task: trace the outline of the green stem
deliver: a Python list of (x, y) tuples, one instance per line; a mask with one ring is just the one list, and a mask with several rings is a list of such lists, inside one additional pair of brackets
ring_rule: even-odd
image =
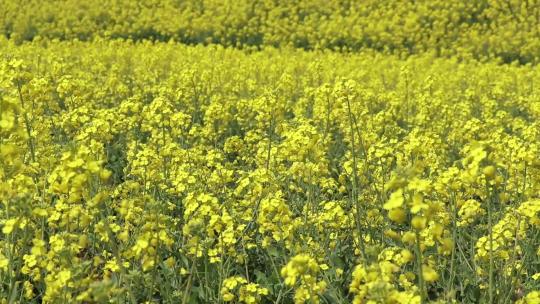
[(18, 81), (17, 84), (17, 89), (22, 109), (25, 125), (26, 130), (28, 138), (28, 144), (31, 155), (32, 162), (35, 162), (35, 149), (33, 140), (31, 132), (31, 128), (27, 113), (26, 112), (24, 105), (24, 100), (22, 94), (21, 85)]
[[(493, 226), (492, 219), (492, 199), (490, 194), (490, 198), (488, 201), (488, 218), (489, 240), (489, 284), (488, 288), (489, 298), (489, 303), (493, 303), (494, 297), (494, 284), (493, 282), (494, 278), (494, 274), (493, 245), (493, 235), (492, 230)], [(488, 189), (488, 193), (490, 193), (489, 188)], [(486, 180), (486, 185), (488, 186)]]
[[(454, 195), (452, 192), (452, 238), (456, 244), (458, 243), (457, 238), (457, 209), (456, 200)], [(455, 272), (454, 268), (455, 266), (456, 250), (456, 246), (453, 246), (451, 255), (450, 264), (450, 276), (448, 284), (447, 289), (449, 293), (453, 290), (453, 283), (455, 276)]]
[(418, 231), (415, 232), (416, 238), (416, 254), (417, 258), (418, 270), (419, 286), (420, 290), (421, 302), (422, 304), (426, 303), (426, 290), (425, 283), (423, 275), (423, 268), (422, 270), (423, 263), (423, 259), (420, 244), (420, 235)]
[(356, 226), (358, 233), (358, 242), (362, 254), (363, 262), (365, 263), (367, 258), (366, 254), (364, 241), (362, 235), (363, 232), (361, 226), (361, 209), (359, 200), (359, 196), (357, 188), (358, 186), (358, 181), (357, 162), (356, 155), (355, 138), (355, 134), (353, 124), (353, 116), (352, 112), (349, 98), (347, 97), (346, 99), (348, 111), (350, 129), (351, 137), (351, 152), (353, 160), (353, 176), (352, 195), (352, 199), (356, 208)]

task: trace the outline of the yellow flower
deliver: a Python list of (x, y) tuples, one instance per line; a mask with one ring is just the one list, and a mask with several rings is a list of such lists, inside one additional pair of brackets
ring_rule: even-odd
[(15, 228), (17, 228), (17, 224), (18, 220), (17, 218), (11, 218), (13, 219), (9, 219), (4, 222), (4, 225), (2, 229), (2, 232), (7, 235), (12, 233)]
[(422, 265), (422, 271), (423, 277), (426, 282), (433, 282), (438, 280), (439, 276), (437, 272), (431, 267), (427, 265)]
[(104, 269), (109, 270), (112, 272), (117, 272), (121, 269), (120, 268), (115, 258), (108, 260), (105, 264)]
[(487, 179), (493, 179), (496, 173), (496, 170), (494, 166), (485, 166), (483, 170), (483, 174), (485, 175)]
[(281, 274), (285, 281), (285, 285), (294, 286), (298, 284), (295, 291), (295, 302), (299, 303), (310, 299), (315, 302), (319, 301), (318, 295), (324, 291), (326, 287), (326, 282), (317, 280), (321, 269), (320, 266), (315, 259), (305, 254), (298, 254), (291, 259), (281, 270)]
[(226, 291), (227, 292), (222, 292), (222, 296), (224, 301), (229, 302), (234, 300), (234, 294), (231, 293)]
[(391, 210), (402, 206), (404, 202), (403, 191), (402, 189), (398, 189), (398, 190), (392, 193), (389, 199), (383, 206), (383, 208), (387, 210)]
[(407, 263), (412, 261), (414, 257), (410, 250), (404, 249), (401, 251), (401, 255), (404, 263)]
[(7, 271), (9, 263), (9, 259), (5, 257), (5, 256), (0, 253), (0, 269), (4, 271)]
[(34, 286), (29, 281), (25, 281), (23, 284), (24, 292), (24, 297), (27, 299), (31, 299), (35, 297), (34, 288)]
[(414, 216), (412, 220), (411, 221), (411, 225), (414, 229), (418, 230), (422, 230), (426, 228), (427, 220), (424, 216)]
[(523, 298), (517, 301), (516, 300), (516, 304), (533, 304), (540, 303), (540, 291), (531, 291)]
[(404, 223), (406, 219), (407, 215), (404, 209), (402, 208), (393, 208), (395, 209), (391, 209), (388, 213), (388, 218), (397, 223), (400, 224)]
[(57, 275), (58, 284), (60, 285), (64, 285), (70, 280), (72, 275), (70, 270), (61, 270)]

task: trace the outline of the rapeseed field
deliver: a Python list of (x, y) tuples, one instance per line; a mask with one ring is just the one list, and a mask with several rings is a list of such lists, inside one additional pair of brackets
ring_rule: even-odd
[(225, 0), (119, 0), (87, 1), (65, 0), (0, 0), (0, 303), (357, 303), (499, 303), (540, 304), (540, 68), (540, 0), (413, 1)]

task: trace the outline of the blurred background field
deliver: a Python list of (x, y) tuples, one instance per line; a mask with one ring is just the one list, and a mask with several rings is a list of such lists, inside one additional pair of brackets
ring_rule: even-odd
[(28, 41), (38, 36), (48, 38), (89, 40), (96, 36), (115, 38), (147, 39), (163, 41), (173, 40), (188, 44), (211, 43), (239, 47), (290, 46), (306, 49), (326, 49), (350, 51), (369, 49), (402, 55), (432, 52), (440, 56), (458, 56), (482, 59), (497, 59), (503, 62), (537, 63), (540, 51), (539, 30), (540, 16), (540, 3), (535, 0), (474, 0), (470, 1), (454, 0), (423, 0), (415, 1), (401, 0), (365, 1), (343, 0), (309, 0), (305, 1), (273, 0), (113, 0), (91, 1), (65, 0), (3, 0), (0, 12), (0, 32), (18, 42)]

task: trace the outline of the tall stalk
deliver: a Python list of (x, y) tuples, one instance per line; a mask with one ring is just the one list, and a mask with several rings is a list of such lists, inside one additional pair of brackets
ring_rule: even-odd
[(365, 245), (362, 234), (363, 234), (361, 222), (362, 215), (362, 211), (360, 206), (358, 190), (358, 183), (357, 160), (356, 156), (355, 135), (353, 123), (353, 114), (351, 109), (350, 100), (347, 95), (346, 100), (348, 112), (349, 122), (351, 137), (351, 152), (353, 160), (353, 174), (352, 195), (352, 199), (356, 208), (356, 214), (355, 218), (356, 226), (358, 233), (358, 242), (365, 264), (366, 256)]

